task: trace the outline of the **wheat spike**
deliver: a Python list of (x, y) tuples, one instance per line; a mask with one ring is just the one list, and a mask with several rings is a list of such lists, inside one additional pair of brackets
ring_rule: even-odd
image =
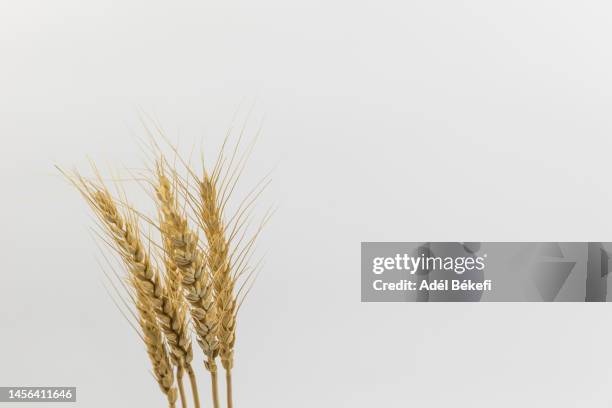
[(128, 211), (126, 215), (122, 215), (110, 193), (104, 186), (97, 186), (78, 175), (70, 178), (90, 205), (104, 226), (109, 241), (120, 255), (129, 272), (129, 279), (135, 289), (137, 308), (139, 312), (139, 321), (150, 357), (153, 363), (155, 376), (163, 392), (167, 395), (170, 405), (174, 407), (177, 396), (172, 369), (169, 360), (169, 355), (164, 342), (164, 334), (176, 359), (181, 360), (191, 355), (190, 346), (183, 341), (188, 338), (187, 326), (180, 324), (182, 312), (167, 294), (161, 284), (158, 274), (150, 261), (150, 256), (141, 242), (138, 225), (133, 211)]
[(223, 367), (227, 370), (233, 369), (233, 350), (235, 342), (236, 318), (236, 301), (234, 293), (235, 280), (231, 273), (231, 269), (228, 244), (217, 194), (215, 179), (205, 173), (200, 186), (200, 194), (202, 202), (201, 209), (202, 224), (208, 243), (208, 255), (207, 260), (212, 276), (216, 304), (219, 316), (218, 340), (219, 344), (219, 354)]
[(211, 372), (213, 400), (214, 406), (218, 408), (217, 375), (217, 367), (215, 361), (218, 351), (217, 333), (218, 321), (216, 306), (214, 300), (212, 282), (204, 261), (204, 256), (198, 246), (198, 235), (189, 228), (187, 218), (179, 209), (172, 184), (164, 172), (161, 160), (157, 168), (157, 179), (156, 192), (158, 204), (162, 215), (161, 229), (170, 258), (180, 273), (182, 286), (185, 298), (190, 305), (190, 310), (198, 342), (207, 358), (205, 366)]
[(177, 339), (172, 324), (173, 320), (168, 313), (168, 309), (172, 307), (168, 301), (163, 301), (163, 291), (156, 274), (150, 263), (148, 254), (144, 250), (139, 238), (137, 226), (132, 222), (124, 220), (109, 193), (106, 189), (86, 190), (91, 193), (92, 201), (130, 272), (130, 279), (135, 289), (137, 300), (137, 307), (140, 317), (140, 325), (142, 329), (149, 356), (153, 364), (155, 376), (162, 390), (167, 396), (170, 406), (174, 406), (177, 398), (173, 372), (170, 364), (169, 357), (162, 335), (162, 331), (169, 331), (171, 335), (168, 340), (170, 344)]
[(93, 197), (100, 211), (106, 225), (123, 258), (130, 267), (130, 273), (139, 284), (138, 288), (149, 300), (155, 312), (161, 328), (165, 336), (175, 361), (179, 362), (183, 361), (188, 362), (192, 360), (192, 349), (185, 317), (185, 312), (176, 297), (171, 296), (170, 292), (163, 286), (158, 272), (151, 262), (149, 254), (145, 251), (139, 236), (139, 229), (134, 216), (123, 217), (119, 212), (107, 190), (99, 189), (93, 193)]
[(218, 199), (216, 182), (218, 178), (212, 177), (205, 171), (199, 186), (201, 203), (200, 208), (201, 223), (208, 242), (208, 252), (207, 260), (211, 273), (218, 316), (218, 326), (217, 337), (219, 344), (219, 355), (226, 374), (226, 396), (228, 408), (233, 408), (232, 374), (234, 347), (236, 335), (236, 324), (237, 302), (234, 292), (235, 282), (235, 277), (232, 275), (228, 244), (222, 213), (222, 205)]

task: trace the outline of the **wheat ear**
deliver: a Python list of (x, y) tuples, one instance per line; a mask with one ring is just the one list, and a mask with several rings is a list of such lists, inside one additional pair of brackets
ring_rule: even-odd
[[(135, 217), (130, 217), (124, 222), (118, 214), (114, 218), (106, 217), (115, 241), (121, 250), (123, 257), (128, 259), (132, 263), (131, 274), (140, 284), (139, 288), (148, 298), (156, 314), (158, 321), (168, 343), (174, 362), (188, 362), (192, 360), (192, 350), (187, 323), (185, 316), (185, 311), (177, 297), (172, 295), (162, 284), (159, 274), (151, 262), (149, 254), (145, 251), (139, 236), (138, 226)], [(107, 193), (103, 192), (99, 195), (100, 202), (113, 203)], [(116, 211), (116, 207), (111, 210)], [(124, 227), (120, 228), (123, 223)]]
[(160, 320), (156, 305), (157, 301), (156, 297), (161, 294), (161, 285), (152, 285), (150, 281), (157, 282), (156, 274), (150, 264), (149, 255), (145, 250), (140, 240), (138, 226), (133, 215), (125, 217), (120, 213), (112, 197), (106, 188), (95, 186), (78, 175), (71, 179), (88, 202), (104, 226), (108, 237), (121, 256), (129, 272), (129, 279), (135, 289), (137, 309), (139, 313), (139, 323), (142, 331), (148, 354), (152, 362), (155, 377), (162, 391), (167, 397), (170, 407), (175, 407), (177, 396), (172, 368), (162, 333), (163, 324)]
[(190, 306), (190, 310), (198, 342), (207, 359), (205, 365), (211, 375), (213, 404), (215, 408), (219, 407), (216, 358), (218, 353), (217, 331), (218, 327), (218, 320), (216, 306), (213, 295), (212, 281), (204, 261), (204, 256), (198, 246), (198, 236), (189, 228), (186, 216), (179, 210), (172, 184), (163, 171), (163, 164), (159, 164), (157, 170), (157, 178), (156, 193), (162, 216), (161, 230), (166, 239), (170, 256), (180, 272), (184, 295)]
[(185, 310), (176, 296), (172, 296), (168, 290), (162, 285), (159, 274), (151, 263), (149, 254), (145, 250), (140, 240), (137, 222), (133, 216), (128, 218), (124, 221), (118, 212), (109, 194), (105, 191), (98, 191), (95, 195), (100, 208), (104, 211), (104, 218), (113, 238), (125, 259), (131, 263), (130, 274), (138, 284), (138, 288), (151, 304), (170, 350), (172, 360), (177, 367), (181, 367), (186, 363), (192, 360), (192, 348), (185, 316)]
[(236, 320), (237, 304), (234, 292), (235, 280), (232, 275), (228, 244), (222, 213), (222, 207), (217, 194), (217, 177), (205, 173), (199, 187), (201, 200), (200, 213), (202, 224), (208, 243), (208, 253), (207, 260), (212, 276), (216, 305), (219, 316), (219, 326), (217, 336), (219, 344), (219, 355), (223, 366), (226, 371), (226, 391), (228, 408), (233, 407), (231, 372), (233, 365), (233, 357), (236, 334)]

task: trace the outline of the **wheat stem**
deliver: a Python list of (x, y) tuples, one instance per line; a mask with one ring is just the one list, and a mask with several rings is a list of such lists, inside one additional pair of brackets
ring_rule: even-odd
[(186, 364), (186, 369), (188, 373), (189, 378), (192, 391), (192, 394), (195, 408), (200, 408), (200, 403), (198, 389), (195, 374), (191, 365), (192, 364)]
[(213, 402), (213, 408), (220, 408), (220, 405), (218, 389), (218, 372), (216, 363), (215, 363), (214, 359), (207, 362), (207, 363), (211, 377), (211, 383)]
[(181, 405), (183, 408), (187, 408), (188, 406), (185, 394), (183, 379), (184, 369), (182, 364), (179, 364), (176, 369), (177, 371), (176, 375)]
[(233, 408), (232, 384), (232, 380), (231, 369), (227, 369), (226, 372), (226, 382), (227, 402), (227, 408)]

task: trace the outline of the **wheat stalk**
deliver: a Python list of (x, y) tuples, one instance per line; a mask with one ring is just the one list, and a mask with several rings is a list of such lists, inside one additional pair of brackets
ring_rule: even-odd
[(164, 173), (162, 160), (157, 166), (156, 191), (157, 200), (160, 208), (162, 222), (160, 227), (169, 251), (170, 257), (181, 273), (181, 284), (184, 290), (184, 295), (190, 306), (190, 310), (198, 342), (207, 358), (205, 365), (211, 376), (213, 403), (215, 408), (219, 407), (216, 358), (218, 351), (217, 331), (218, 327), (218, 319), (216, 305), (214, 301), (212, 282), (204, 261), (204, 256), (198, 245), (198, 235), (189, 228), (187, 219), (179, 209), (171, 182)]

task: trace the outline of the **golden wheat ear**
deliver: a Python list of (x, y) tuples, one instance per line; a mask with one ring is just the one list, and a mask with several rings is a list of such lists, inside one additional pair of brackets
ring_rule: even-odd
[(150, 261), (150, 255), (141, 242), (139, 229), (134, 212), (127, 210), (125, 215), (119, 209), (117, 203), (99, 177), (97, 183), (85, 179), (76, 172), (70, 174), (59, 169), (68, 178), (81, 194), (99, 220), (104, 235), (103, 240), (119, 254), (127, 271), (128, 279), (134, 289), (136, 308), (138, 312), (138, 319), (148, 354), (153, 366), (153, 373), (162, 391), (166, 395), (170, 407), (174, 407), (177, 399), (177, 392), (174, 386), (174, 377), (169, 354), (165, 344), (166, 340), (170, 343), (170, 339), (165, 340), (163, 330), (171, 327), (174, 317), (168, 311), (170, 307), (167, 301), (157, 273)]
[(235, 282), (231, 274), (231, 268), (228, 244), (225, 228), (217, 194), (217, 186), (212, 176), (205, 172), (199, 187), (200, 191), (200, 207), (201, 224), (207, 239), (208, 247), (207, 260), (213, 284), (215, 300), (218, 316), (218, 322), (217, 337), (221, 362), (226, 372), (226, 395), (228, 408), (233, 407), (231, 371), (233, 367), (233, 350), (235, 342), (236, 318), (236, 300), (234, 294)]
[(179, 186), (184, 186), (175, 171), (170, 171), (170, 177), (166, 174), (163, 157), (156, 166), (156, 194), (161, 219), (160, 228), (164, 241), (167, 253), (172, 263), (176, 266), (180, 276), (180, 283), (184, 297), (188, 302), (193, 324), (199, 344), (206, 358), (205, 367), (210, 371), (213, 402), (215, 408), (219, 408), (217, 369), (215, 359), (218, 353), (217, 331), (218, 327), (218, 319), (211, 278), (206, 267), (205, 256), (199, 245), (198, 233), (190, 229), (188, 219), (183, 210), (179, 207), (177, 199)]
[[(250, 288), (251, 279), (253, 271), (248, 265), (255, 241), (265, 221), (250, 239), (246, 237), (254, 204), (269, 183), (268, 174), (243, 199), (232, 216), (226, 219), (225, 214), (228, 203), (235, 190), (259, 134), (243, 149), (241, 145), (245, 129), (244, 126), (232, 148), (228, 149), (230, 134), (226, 136), (214, 166), (210, 169), (202, 163), (202, 172), (200, 176), (190, 173), (196, 181), (196, 191), (187, 190), (186, 196), (197, 216), (198, 222), (206, 237), (207, 249), (205, 253), (207, 266), (211, 277), (218, 320), (217, 337), (219, 356), (226, 375), (226, 395), (228, 408), (233, 408), (232, 371), (234, 364), (234, 350), (236, 339), (237, 317), (239, 306)], [(238, 288), (238, 280), (245, 280)], [(237, 299), (242, 293), (242, 301)], [(246, 284), (247, 291), (242, 292)]]

